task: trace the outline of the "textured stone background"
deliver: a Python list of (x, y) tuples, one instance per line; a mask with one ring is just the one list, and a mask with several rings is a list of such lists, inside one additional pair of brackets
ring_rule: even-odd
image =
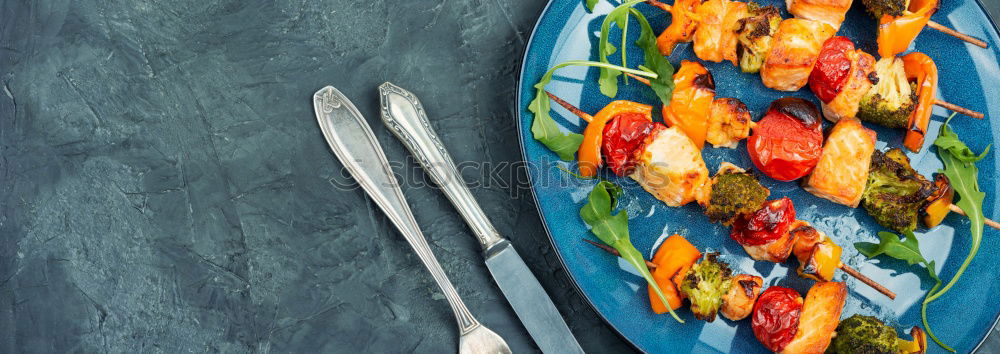
[[(377, 120), (376, 86), (388, 79), (419, 94), (444, 142), (457, 160), (508, 163), (520, 160), (513, 117), (514, 86), (520, 55), (544, 1), (281, 1), (54, 1), (0, 1), (0, 262), (0, 352), (295, 351), (397, 351), (450, 352), (457, 347), (455, 324), (445, 301), (408, 246), (360, 191), (335, 191), (334, 185), (346, 181), (316, 127), (309, 99), (323, 85), (335, 85), (353, 99), (372, 124), (391, 159), (403, 162), (406, 152)], [(557, 304), (583, 346), (590, 351), (619, 352), (629, 349), (575, 293), (545, 237), (529, 194), (516, 188), (517, 170), (503, 167), (496, 176), (507, 183), (472, 190), (500, 231), (511, 238)], [(521, 353), (535, 348), (490, 280), (469, 230), (443, 197), (430, 187), (405, 189), (431, 245), (473, 312)], [(482, 181), (489, 172), (470, 170), (465, 177)], [(414, 164), (406, 161), (399, 171), (407, 174)]]

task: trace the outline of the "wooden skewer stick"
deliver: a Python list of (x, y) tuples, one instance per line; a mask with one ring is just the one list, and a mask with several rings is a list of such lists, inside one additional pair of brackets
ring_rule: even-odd
[[(839, 268), (848, 274), (854, 277), (865, 284), (885, 295), (891, 299), (895, 299), (896, 294), (875, 281), (860, 273), (846, 264), (840, 263)], [(612, 247), (586, 239), (582, 240), (601, 249), (611, 254), (620, 257), (620, 253)], [(656, 264), (647, 260), (644, 260), (647, 267), (652, 270), (656, 268)]]
[(646, 85), (650, 85), (650, 81), (646, 78), (630, 73), (626, 73), (628, 76)]
[(551, 93), (546, 91), (546, 94), (554, 101), (561, 106), (568, 110), (582, 119), (589, 123), (593, 120), (593, 116), (583, 111), (569, 103), (565, 101)]
[(652, 6), (659, 8), (664, 11), (669, 12), (673, 11), (672, 10), (672, 6), (668, 4), (663, 3), (657, 0), (647, 0), (646, 3)]
[(839, 268), (843, 271), (848, 274), (885, 295), (891, 299), (895, 299), (896, 294), (873, 280), (862, 274), (856, 270), (846, 264), (840, 263)]
[(928, 21), (927, 26), (934, 29), (957, 38), (964, 41), (983, 48), (987, 48), (988, 47), (987, 43), (981, 40), (971, 36), (962, 33), (933, 21)]
[[(615, 249), (607, 245), (600, 243), (587, 239), (583, 239), (583, 241), (602, 249), (613, 255), (618, 256), (616, 257), (621, 257), (620, 253)], [(648, 260), (644, 260), (647, 267), (651, 270), (657, 268), (656, 264)]]
[(966, 108), (943, 101), (935, 99), (934, 104), (956, 112), (978, 119), (984, 119), (984, 114), (979, 112), (973, 111)]
[[(989, 226), (995, 229), (1000, 229), (1000, 223), (997, 222), (988, 218), (984, 218), (984, 223)], [(949, 207), (951, 211), (964, 216), (967, 216), (961, 208), (954, 204), (951, 204)]]

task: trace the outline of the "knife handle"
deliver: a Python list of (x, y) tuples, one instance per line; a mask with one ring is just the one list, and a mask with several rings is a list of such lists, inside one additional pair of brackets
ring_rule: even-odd
[(364, 118), (352, 103), (338, 89), (328, 86), (315, 93), (313, 100), (316, 117), (325, 138), (336, 156), (373, 201), (379, 206), (408, 242), (435, 279), (453, 310), (462, 336), (481, 326), (463, 302), (434, 255), (415, 220), (396, 179), (378, 142)]
[(384, 122), (416, 158), (424, 169), (441, 188), (471, 228), (485, 251), (505, 240), (498, 233), (473, 197), (444, 146), (429, 124), (426, 114), (418, 98), (410, 92), (386, 81), (379, 87), (381, 102), (381, 116)]

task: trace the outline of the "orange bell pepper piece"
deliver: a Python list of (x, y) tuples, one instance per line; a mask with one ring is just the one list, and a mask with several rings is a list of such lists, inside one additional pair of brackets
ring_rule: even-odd
[(683, 60), (673, 78), (675, 86), (669, 106), (664, 106), (662, 112), (664, 120), (668, 126), (676, 126), (686, 134), (695, 144), (699, 149), (703, 148), (706, 138), (711, 107), (715, 96), (715, 90), (714, 79), (704, 66), (697, 62)]
[[(667, 238), (659, 248), (651, 261), (658, 266), (651, 273), (655, 282), (663, 292), (672, 309), (678, 309), (682, 304), (682, 298), (673, 279), (676, 275), (686, 271), (701, 258), (701, 252), (682, 236), (676, 234)], [(653, 311), (658, 314), (666, 313), (668, 310), (655, 293), (651, 286), (649, 289), (651, 306)]]
[(676, 0), (671, 8), (671, 23), (657, 38), (657, 46), (663, 56), (669, 56), (677, 43), (693, 41), (692, 40), (698, 25), (698, 20), (695, 13), (701, 3), (701, 0)]
[(585, 177), (591, 177), (596, 175), (597, 169), (602, 165), (601, 152), (603, 133), (604, 128), (610, 120), (619, 115), (627, 113), (638, 113), (643, 115), (652, 122), (652, 106), (625, 100), (617, 100), (611, 102), (597, 113), (586, 127), (584, 131), (584, 137), (578, 152), (579, 166), (580, 174)]
[(922, 147), (926, 134), (934, 103), (938, 79), (938, 75), (936, 66), (932, 59), (923, 53), (914, 52), (901, 57), (906, 75), (908, 80), (916, 83), (916, 90), (917, 98), (916, 107), (908, 119), (907, 130), (904, 140), (904, 146), (914, 152), (918, 152)]
[(910, 44), (917, 36), (929, 21), (931, 16), (936, 12), (939, 6), (939, 0), (912, 0), (908, 7), (908, 12), (896, 17), (887, 14), (882, 16), (879, 22), (877, 40), (878, 52), (881, 57), (892, 57), (907, 50)]

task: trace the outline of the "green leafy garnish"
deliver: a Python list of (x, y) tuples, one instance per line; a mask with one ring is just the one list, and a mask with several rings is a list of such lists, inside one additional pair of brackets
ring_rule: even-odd
[(660, 52), (657, 46), (656, 36), (647, 20), (639, 11), (632, 9), (631, 11), (642, 28), (641, 33), (635, 44), (644, 50), (644, 63), (640, 68), (656, 73), (657, 77), (649, 80), (652, 89), (664, 105), (669, 105), (675, 85), (673, 81), (674, 69), (672, 65)]
[[(656, 43), (656, 35), (642, 13), (631, 7), (645, 0), (633, 0), (624, 3), (614, 9), (607, 15), (602, 23), (598, 49), (600, 62), (610, 64), (608, 57), (619, 50), (609, 40), (611, 26), (615, 25), (622, 29), (622, 48), (626, 39), (629, 15), (635, 17), (641, 28), (641, 33), (635, 44), (644, 51), (644, 63), (641, 67), (658, 75), (655, 79), (650, 79), (650, 86), (664, 105), (669, 105), (674, 84), (672, 80), (674, 69), (667, 59), (660, 53)], [(598, 80), (600, 91), (608, 97), (616, 97), (618, 88), (618, 78), (623, 72), (612, 68), (602, 68)], [(627, 66), (626, 59), (626, 51), (622, 49), (621, 66)]]
[[(920, 264), (924, 266), (928, 274), (936, 283), (927, 294), (931, 294), (941, 286), (942, 282), (936, 273), (934, 261), (927, 261), (920, 252), (918, 240), (912, 232), (905, 232), (905, 239), (901, 239), (895, 234), (885, 231), (877, 233), (880, 240), (879, 244), (864, 242), (858, 242), (854, 243), (855, 248), (861, 253), (869, 258), (873, 258), (883, 254), (892, 258), (905, 261), (910, 265)], [(924, 305), (921, 312), (924, 319), (924, 325), (927, 329), (927, 333), (934, 341), (947, 350), (954, 351), (954, 350), (942, 343), (933, 333), (926, 320), (926, 305)]]
[(600, 0), (585, 0), (585, 5), (588, 11), (589, 12), (593, 12), (594, 9), (599, 1)]
[(975, 163), (985, 157), (989, 150), (989, 145), (980, 155), (976, 154), (963, 142), (958, 137), (948, 124), (955, 114), (951, 115), (941, 127), (937, 139), (933, 142), (938, 149), (938, 154), (944, 165), (944, 169), (938, 171), (948, 177), (959, 198), (955, 204), (967, 215), (971, 223), (970, 228), (972, 238), (970, 251), (954, 276), (940, 290), (932, 289), (925, 297), (922, 303), (922, 319), (927, 331), (935, 341), (944, 348), (954, 352), (954, 350), (948, 347), (934, 337), (926, 317), (926, 308), (928, 304), (939, 298), (952, 288), (967, 268), (978, 251), (983, 236), (984, 222), (983, 203), (986, 194), (979, 190), (978, 179), (978, 170)]
[(572, 133), (564, 133), (560, 130), (558, 125), (552, 118), (550, 114), (550, 99), (544, 89), (547, 84), (552, 81), (553, 74), (557, 69), (568, 66), (587, 66), (606, 67), (647, 77), (653, 80), (658, 78), (657, 73), (626, 68), (605, 63), (577, 60), (572, 60), (556, 65), (545, 73), (540, 81), (534, 86), (536, 90), (536, 96), (529, 104), (528, 109), (535, 114), (531, 129), (534, 138), (558, 155), (560, 159), (568, 161), (572, 159), (583, 139), (582, 134)]
[[(669, 304), (662, 291), (653, 279), (646, 265), (642, 255), (631, 242), (628, 231), (628, 216), (626, 211), (621, 211), (616, 214), (612, 214), (617, 205), (617, 201), (622, 193), (621, 187), (607, 180), (602, 180), (595, 185), (588, 197), (588, 202), (580, 209), (580, 216), (591, 228), (591, 232), (595, 234), (601, 241), (617, 250), (622, 258), (634, 267), (650, 285), (664, 304)], [(680, 323), (684, 323), (668, 305), (667, 307), (672, 317)]]
[(905, 232), (905, 239), (901, 239), (895, 234), (883, 231), (878, 233), (880, 240), (879, 244), (864, 242), (858, 242), (854, 244), (855, 248), (861, 253), (870, 259), (883, 254), (896, 259), (906, 261), (909, 265), (920, 264), (925, 266), (931, 278), (939, 281), (935, 271), (934, 262), (926, 260), (920, 252), (918, 240), (912, 232)]

